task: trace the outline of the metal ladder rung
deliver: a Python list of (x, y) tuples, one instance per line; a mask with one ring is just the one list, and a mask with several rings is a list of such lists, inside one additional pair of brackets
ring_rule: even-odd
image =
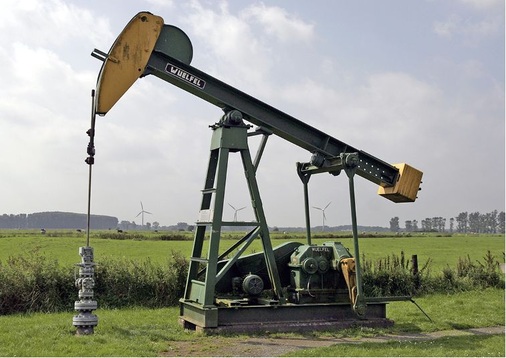
[(208, 194), (211, 193), (211, 194), (216, 192), (216, 188), (205, 188), (207, 189), (203, 189), (200, 191), (204, 194)]
[(196, 262), (203, 263), (207, 264), (208, 263), (208, 259), (195, 257), (191, 257), (190, 260)]
[(254, 222), (236, 221), (222, 221), (222, 226), (242, 226), (246, 227), (255, 226), (260, 226), (260, 223), (258, 222)]

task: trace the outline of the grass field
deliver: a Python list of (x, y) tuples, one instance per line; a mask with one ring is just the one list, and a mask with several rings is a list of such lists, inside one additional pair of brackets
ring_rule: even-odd
[[(0, 316), (0, 356), (156, 356), (171, 349), (171, 342), (188, 341), (189, 346), (206, 347), (216, 345), (217, 339), (185, 332), (177, 325), (178, 307), (154, 310), (137, 308), (118, 310), (96, 310), (99, 322), (95, 335), (88, 337), (76, 337), (72, 325), (73, 312), (50, 314), (35, 314)], [(358, 330), (327, 334), (356, 336), (401, 332), (424, 332), (504, 325), (505, 298), (503, 289), (485, 289), (446, 295), (442, 294), (419, 297), (415, 301), (433, 318), (432, 323), (410, 302), (393, 302), (388, 305), (387, 316), (397, 322), (392, 329), (366, 331)], [(410, 237), (397, 236), (360, 239), (361, 251), (369, 259), (379, 258), (404, 251), (407, 257), (417, 253), (421, 266), (428, 259), (432, 259), (431, 272), (438, 273), (448, 265), (454, 269), (459, 258), (470, 256), (472, 260), (482, 260), (489, 250), (499, 262), (504, 262), (504, 235), (478, 235), (443, 237), (421, 235)], [(454, 337), (416, 345), (396, 343), (382, 345), (365, 343), (357, 347), (333, 347), (310, 351), (299, 352), (298, 356), (343, 356), (342, 349), (346, 349), (346, 356), (442, 356), (495, 356), (504, 354), (504, 336), (466, 338)], [(44, 236), (35, 231), (25, 232), (11, 230), (0, 232), (0, 263), (11, 257), (34, 252), (57, 260), (60, 265), (68, 266), (79, 262), (78, 247), (85, 245), (85, 234), (70, 232)], [(154, 262), (164, 263), (170, 259), (172, 250), (181, 252), (186, 258), (191, 254), (192, 240), (180, 241), (140, 240), (122, 240), (100, 239), (92, 233), (91, 244), (95, 249), (95, 255), (97, 263), (108, 258), (124, 258), (141, 261), (148, 258)], [(304, 236), (300, 234), (290, 237), (280, 234), (275, 234), (274, 246), (286, 241), (297, 241), (304, 243)], [(313, 243), (328, 241), (342, 241), (349, 249), (353, 247), (351, 238), (314, 238)], [(226, 345), (229, 339), (248, 339), (240, 337), (220, 337), (219, 341)], [(230, 238), (221, 240), (225, 248), (236, 240)], [(254, 243), (250, 250), (261, 251), (260, 243)]]
[[(406, 237), (393, 235), (393, 237), (360, 238), (360, 254), (371, 260), (394, 254), (399, 255), (402, 250), (408, 259), (414, 254), (418, 255), (418, 260), (421, 267), (430, 257), (432, 271), (439, 272), (448, 265), (455, 268), (459, 258), (470, 256), (471, 260), (482, 260), (489, 249), (498, 262), (504, 262), (505, 241), (503, 235), (456, 235), (449, 237), (441, 237), (425, 235)], [(16, 256), (35, 251), (56, 260), (62, 265), (71, 265), (81, 261), (77, 249), (86, 244), (85, 235), (72, 232), (60, 232), (57, 237), (45, 236), (35, 231), (25, 232), (7, 230), (0, 232), (0, 262), (5, 260), (10, 256)], [(123, 240), (97, 239), (92, 232), (91, 243), (95, 251), (95, 260), (98, 262), (109, 257), (139, 260), (150, 258), (152, 262), (166, 263), (170, 257), (173, 250), (181, 252), (185, 257), (191, 256), (192, 240), (184, 241), (136, 240)], [(305, 236), (301, 233), (289, 235), (273, 234), (273, 247), (287, 241), (297, 241), (305, 244)], [(327, 241), (340, 241), (353, 252), (353, 246), (352, 239), (348, 238), (331, 237), (327, 239), (323, 238), (313, 239), (313, 243), (318, 244)], [(226, 238), (233, 235), (226, 233), (220, 243), (223, 248), (228, 248), (236, 240)], [(259, 240), (255, 240), (248, 252), (258, 252), (262, 250)], [(154, 233), (146, 234), (142, 233), (148, 237)], [(191, 233), (186, 233), (190, 239)]]
[[(0, 316), (0, 356), (157, 356), (173, 349), (177, 342), (186, 342), (184, 352), (211, 356), (215, 353), (209, 349), (216, 347), (225, 350), (235, 342), (247, 340), (249, 336), (237, 336), (211, 337), (183, 331), (177, 322), (179, 311), (176, 307), (152, 310), (137, 308), (118, 310), (96, 310), (100, 322), (93, 336), (74, 336), (75, 331), (72, 325), (72, 313), (42, 314)], [(500, 289), (488, 289), (483, 291), (466, 292), (452, 295), (433, 295), (420, 298), (416, 300), (432, 318), (434, 322), (429, 322), (414, 305), (406, 302), (394, 302), (388, 305), (388, 316), (397, 323), (391, 329), (359, 329), (336, 332), (322, 332), (320, 336), (359, 338), (379, 334), (406, 332), (422, 333), (452, 329), (460, 329), (504, 325), (504, 291)], [(490, 336), (492, 337), (443, 338), (424, 343), (394, 342), (385, 344), (365, 343), (358, 345), (342, 345), (295, 353), (298, 356), (504, 356), (504, 337)], [(309, 337), (293, 334), (287, 335), (279, 334), (266, 336), (271, 338), (296, 337)], [(232, 351), (227, 355), (234, 355)]]

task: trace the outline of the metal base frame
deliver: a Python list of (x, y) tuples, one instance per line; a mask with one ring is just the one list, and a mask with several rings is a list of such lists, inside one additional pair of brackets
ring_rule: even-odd
[(223, 333), (281, 332), (294, 332), (338, 330), (353, 327), (387, 327), (392, 326), (394, 322), (386, 318), (386, 303), (367, 304), (367, 318), (359, 319), (349, 304), (297, 304), (249, 306), (240, 308), (230, 307), (216, 307), (209, 309), (204, 309), (199, 305), (188, 302), (181, 301), (179, 323), (183, 328), (208, 334)]

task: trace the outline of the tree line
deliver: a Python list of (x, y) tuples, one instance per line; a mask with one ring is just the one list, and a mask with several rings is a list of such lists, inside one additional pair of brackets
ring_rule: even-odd
[(190, 225), (185, 222), (179, 222), (174, 225), (160, 225), (160, 223), (156, 221), (152, 223), (148, 222), (143, 225), (138, 224), (134, 221), (130, 222), (131, 221), (122, 220), (117, 227), (118, 230), (129, 231), (141, 230), (168, 231), (193, 231), (195, 225)]
[(390, 220), (390, 231), (397, 232), (401, 231), (410, 232), (438, 232), (461, 233), (505, 233), (505, 212), (494, 210), (492, 212), (486, 213), (474, 212), (468, 213), (467, 211), (459, 213), (456, 217), (453, 217), (448, 220), (442, 217), (437, 217), (427, 218), (420, 221), (416, 220), (406, 220), (404, 229), (400, 229), (400, 222), (399, 217), (395, 217)]
[[(83, 229), (87, 227), (87, 215), (83, 214), (66, 212), (37, 212), (39, 213), (25, 214), (3, 214), (0, 218), (0, 228), (9, 229)], [(91, 215), (90, 220), (90, 228), (95, 229), (115, 229), (118, 224), (118, 220), (116, 217), (101, 215)]]

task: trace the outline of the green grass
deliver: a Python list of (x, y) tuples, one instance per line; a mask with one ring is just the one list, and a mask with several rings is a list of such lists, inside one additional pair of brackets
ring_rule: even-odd
[[(36, 252), (47, 257), (55, 259), (62, 265), (72, 265), (81, 261), (78, 252), (80, 246), (86, 246), (86, 242), (85, 237), (48, 237), (40, 235), (34, 235), (25, 237), (0, 237), (0, 261), (5, 261), (9, 256), (16, 257), (14, 256), (24, 255), (28, 252)], [(172, 250), (180, 251), (187, 256), (191, 253), (192, 241), (160, 241), (138, 240), (125, 240), (95, 239), (91, 238), (90, 243), (94, 249), (95, 261), (99, 262), (100, 260), (108, 257), (117, 258), (125, 258), (133, 260), (144, 260), (149, 257), (152, 262), (165, 263), (170, 258)]]
[[(217, 338), (183, 331), (176, 321), (180, 310), (176, 307), (152, 310), (148, 309), (99, 310), (95, 311), (100, 320), (93, 336), (75, 336), (72, 321), (73, 313), (41, 314), (0, 316), (0, 356), (156, 356), (169, 349), (173, 341), (186, 341), (198, 350), (202, 347), (210, 347)], [(404, 332), (416, 332), (421, 333), (452, 329), (460, 329), (504, 325), (504, 291), (500, 289), (489, 289), (482, 291), (475, 291), (456, 294), (450, 296), (440, 295), (430, 295), (416, 300), (431, 317), (434, 322), (429, 322), (413, 304), (405, 302), (393, 302), (388, 307), (388, 316), (396, 321), (394, 327), (387, 329), (358, 329), (335, 332), (316, 333), (323, 335), (338, 337), (355, 337)], [(504, 356), (504, 337), (492, 336), (480, 336), (478, 337), (456, 337), (420, 342), (365, 343), (358, 345), (342, 345), (316, 350), (297, 351), (294, 355), (299, 356), (447, 356), (486, 356), (495, 355)], [(248, 336), (238, 336), (232, 339), (245, 340)], [(276, 337), (284, 336), (279, 333)]]
[[(439, 272), (448, 265), (453, 268), (457, 265), (459, 257), (465, 258), (468, 254), (472, 260), (482, 261), (489, 249), (498, 261), (504, 262), (504, 235), (457, 235), (450, 237), (441, 237), (425, 235), (420, 235), (409, 237), (392, 237), (360, 238), (360, 253), (365, 255), (368, 260), (375, 260), (393, 254), (399, 255), (402, 250), (408, 259), (414, 254), (418, 255), (418, 261), (421, 268), (430, 257), (432, 272)], [(86, 245), (85, 234), (72, 232), (63, 232), (57, 237), (44, 236), (34, 231), (1, 230), (0, 235), (0, 262), (5, 260), (10, 256), (16, 256), (25, 254), (31, 251), (35, 251), (57, 260), (62, 265), (70, 265), (80, 262), (78, 247)], [(193, 241), (125, 240), (99, 239), (94, 236), (100, 233), (91, 233), (91, 244), (94, 248), (96, 261), (109, 257), (142, 260), (149, 257), (152, 262), (166, 263), (173, 250), (181, 252), (184, 257), (190, 256)], [(305, 236), (300, 233), (287, 235), (277, 234), (273, 235), (273, 246), (289, 241), (305, 242)], [(313, 243), (317, 244), (327, 241), (340, 241), (353, 252), (353, 244), (350, 238), (331, 237), (326, 239), (314, 239)], [(225, 233), (220, 244), (223, 249), (227, 248), (236, 241), (230, 238), (239, 234)], [(247, 252), (258, 252), (262, 250), (260, 241), (256, 239)], [(152, 238), (163, 234), (143, 233), (142, 235)], [(190, 238), (192, 233), (183, 233)]]
[(185, 334), (177, 325), (177, 318), (178, 310), (174, 308), (153, 310), (145, 309), (110, 310), (99, 310), (95, 311), (99, 318), (99, 324), (92, 336), (76, 336), (71, 313), (19, 315), (0, 317), (0, 356), (155, 356), (166, 348), (170, 340), (184, 338)]
[(504, 357), (505, 338), (504, 335), (490, 335), (488, 336), (470, 336), (446, 337), (424, 341), (391, 341), (384, 343), (340, 344), (327, 347), (312, 349), (301, 350), (285, 356), (310, 357), (334, 357), (338, 356), (357, 357), (448, 357)]
[(442, 294), (428, 295), (423, 297), (415, 298), (415, 302), (429, 315), (433, 322), (430, 322), (416, 306), (410, 302), (393, 302), (388, 304), (387, 309), (387, 317), (391, 319), (396, 323), (393, 329), (400, 332), (427, 332), (439, 330), (464, 329), (478, 327), (497, 326), (505, 324), (505, 315), (504, 308), (505, 292), (501, 289), (483, 289), (485, 290), (463, 292), (449, 295)]

